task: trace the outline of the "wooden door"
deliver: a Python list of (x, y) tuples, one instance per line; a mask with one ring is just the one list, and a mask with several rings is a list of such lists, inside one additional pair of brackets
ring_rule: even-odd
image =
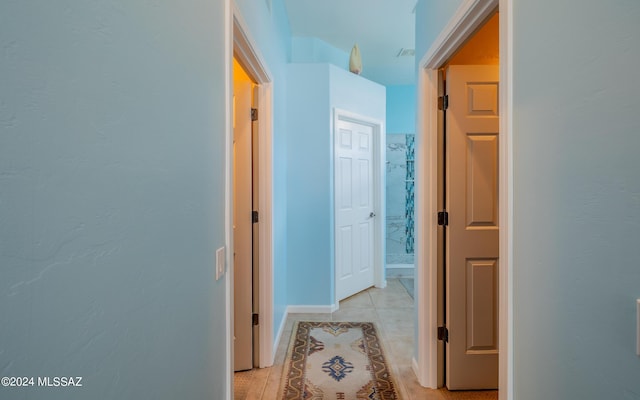
[(252, 83), (234, 60), (235, 66), (234, 72), (233, 125), (234, 138), (233, 149), (233, 193), (234, 271), (234, 371), (248, 370), (253, 368), (253, 292), (253, 265), (252, 180), (252, 124), (251, 117), (252, 95)]
[(446, 117), (447, 148), (446, 153), (446, 206), (448, 215), (446, 260), (447, 264), (446, 279), (446, 316), (448, 331), (448, 340), (446, 348), (446, 385), (450, 390), (471, 389), (496, 389), (498, 385), (498, 274), (499, 270), (498, 171), (499, 112), (498, 105), (499, 66), (449, 66), (446, 75), (448, 106)]

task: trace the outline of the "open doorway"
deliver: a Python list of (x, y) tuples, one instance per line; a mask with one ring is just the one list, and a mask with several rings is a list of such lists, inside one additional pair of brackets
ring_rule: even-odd
[(259, 248), (259, 231), (254, 227), (259, 221), (259, 214), (257, 208), (259, 196), (258, 184), (259, 170), (257, 127), (257, 110), (254, 92), (257, 86), (234, 57), (233, 65), (233, 202), (234, 314), (234, 371), (246, 371), (256, 366), (259, 359), (259, 340), (258, 319), (253, 316), (258, 316), (259, 280), (259, 260), (257, 256)]
[[(512, 208), (510, 153), (511, 129), (510, 88), (512, 64), (509, 57), (512, 47), (510, 2), (494, 0), (470, 0), (462, 3), (452, 18), (440, 33), (419, 64), (418, 85), (418, 110), (416, 156), (416, 173), (419, 178), (416, 190), (417, 213), (416, 222), (416, 240), (425, 244), (416, 250), (416, 262), (417, 266), (416, 303), (418, 310), (418, 347), (414, 361), (414, 370), (422, 386), (433, 388), (445, 386), (444, 342), (438, 339), (438, 333), (445, 335), (447, 331), (437, 329), (444, 326), (445, 310), (443, 290), (446, 277), (441, 260), (447, 255), (440, 249), (442, 230), (438, 224), (438, 212), (443, 210), (442, 189), (438, 187), (440, 168), (438, 131), (443, 119), (439, 118), (438, 97), (443, 95), (439, 77), (443, 69), (497, 12), (500, 2), (500, 11), (498, 35), (500, 67), (498, 91), (492, 95), (499, 105), (499, 124), (500, 139), (489, 153), (497, 153), (499, 169), (493, 180), (498, 182), (498, 210), (494, 212), (498, 219), (499, 254), (497, 267), (484, 277), (492, 282), (493, 290), (498, 293), (497, 305), (491, 303), (498, 321), (492, 335), (497, 335), (500, 398), (510, 398), (512, 391), (512, 371), (511, 360), (512, 332), (509, 328), (511, 307), (510, 263), (511, 247), (511, 213)], [(458, 336), (467, 336), (468, 332), (457, 332)], [(450, 336), (457, 333), (449, 332)]]
[(438, 91), (443, 94), (439, 97), (438, 164), (438, 199), (441, 206), (438, 216), (438, 267), (442, 276), (438, 289), (442, 322), (438, 329), (442, 353), (438, 367), (443, 375), (444, 386), (450, 390), (498, 389), (498, 336), (499, 208), (498, 194), (499, 90), (499, 15), (496, 11), (440, 69)]
[[(250, 159), (253, 165), (250, 169), (252, 175), (252, 205), (250, 214), (252, 242), (251, 256), (253, 265), (252, 272), (256, 279), (252, 277), (253, 287), (250, 292), (252, 297), (251, 328), (254, 344), (251, 348), (252, 364), (260, 368), (271, 366), (274, 360), (273, 307), (273, 228), (272, 220), (273, 210), (273, 196), (272, 115), (273, 111), (272, 76), (248, 31), (246, 23), (237, 7), (232, 7), (229, 14), (232, 39), (227, 55), (229, 68), (227, 85), (229, 105), (233, 105), (233, 63), (235, 59), (252, 82), (253, 88), (251, 95), (254, 106), (249, 108), (248, 112), (258, 119), (258, 123), (252, 122), (252, 141), (258, 145)], [(232, 107), (228, 107), (229, 123), (227, 131), (227, 180), (226, 201), (227, 224), (226, 235), (229, 249), (235, 249), (233, 218), (234, 214), (234, 152), (233, 145), (234, 135), (232, 123), (234, 117)], [(235, 284), (233, 251), (227, 258), (230, 272), (227, 279), (227, 300), (226, 304), (227, 326), (227, 365), (229, 389), (229, 398), (233, 397), (233, 377), (235, 353), (234, 346), (234, 288)], [(258, 242), (252, 237), (259, 237)], [(251, 108), (258, 110), (252, 112)]]
[(382, 254), (384, 210), (383, 167), (382, 169), (384, 140), (382, 133), (383, 127), (382, 122), (340, 109), (335, 108), (334, 113), (334, 175), (335, 263), (335, 304), (372, 286), (385, 287)]

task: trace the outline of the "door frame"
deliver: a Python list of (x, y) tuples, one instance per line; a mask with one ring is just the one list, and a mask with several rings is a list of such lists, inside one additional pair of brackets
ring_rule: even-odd
[(232, 64), (234, 56), (258, 86), (258, 114), (260, 118), (257, 131), (261, 141), (259, 148), (259, 175), (258, 179), (259, 189), (258, 210), (260, 214), (259, 230), (260, 244), (258, 255), (260, 272), (259, 291), (260, 322), (259, 327), (259, 355), (258, 364), (260, 368), (271, 366), (274, 362), (273, 323), (273, 225), (272, 221), (273, 209), (273, 76), (256, 44), (238, 7), (229, 0), (224, 1), (226, 19), (225, 33), (228, 37), (225, 52), (225, 61), (227, 68), (225, 87), (227, 102), (226, 112), (227, 116), (226, 131), (226, 155), (225, 219), (226, 255), (227, 269), (225, 285), (226, 289), (225, 319), (227, 336), (226, 345), (227, 399), (232, 399), (233, 392), (233, 251), (233, 207), (233, 151), (232, 106)]
[(438, 316), (438, 267), (437, 252), (438, 158), (438, 69), (471, 37), (487, 18), (498, 8), (500, 15), (499, 29), (500, 79), (499, 105), (500, 109), (499, 176), (500, 227), (499, 244), (500, 271), (499, 276), (499, 400), (513, 399), (513, 289), (512, 240), (513, 224), (512, 115), (513, 27), (512, 0), (464, 0), (451, 19), (440, 33), (419, 63), (417, 91), (418, 92), (416, 150), (416, 218), (416, 242), (423, 244), (416, 247), (416, 279), (417, 283), (416, 304), (418, 317), (416, 342), (418, 347), (413, 360), (413, 368), (422, 386), (433, 388), (441, 387), (441, 374), (443, 366), (439, 361), (439, 342), (437, 338)]
[(260, 244), (258, 252), (258, 262), (260, 272), (259, 285), (259, 297), (258, 301), (260, 318), (259, 331), (259, 355), (258, 364), (260, 368), (271, 366), (274, 362), (273, 321), (273, 230), (272, 222), (273, 208), (273, 170), (272, 155), (273, 143), (272, 139), (273, 125), (273, 78), (262, 56), (249, 33), (248, 27), (238, 8), (234, 3), (233, 12), (233, 52), (236, 58), (250, 77), (254, 79), (258, 87), (258, 115), (260, 119), (257, 136), (261, 139), (258, 148), (259, 169), (258, 184), (259, 189), (258, 208), (260, 219), (258, 226)]
[(343, 121), (353, 122), (371, 127), (373, 132), (373, 150), (372, 154), (373, 160), (374, 209), (376, 210), (376, 217), (374, 223), (373, 255), (374, 285), (380, 288), (386, 287), (383, 261), (385, 252), (385, 223), (386, 218), (385, 181), (386, 138), (383, 134), (384, 123), (382, 121), (338, 108), (334, 108), (331, 131), (332, 131), (330, 147), (332, 160), (331, 165), (331, 173), (332, 179), (331, 192), (332, 203), (331, 208), (333, 241), (332, 239), (333, 278), (334, 284), (333, 291), (335, 311), (340, 307), (336, 288), (338, 283), (336, 268), (337, 264), (336, 255), (336, 218), (335, 205), (337, 201), (336, 194), (336, 167), (335, 146), (338, 122)]

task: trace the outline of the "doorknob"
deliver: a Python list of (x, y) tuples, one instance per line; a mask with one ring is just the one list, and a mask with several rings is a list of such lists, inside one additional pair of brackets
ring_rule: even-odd
[(372, 218), (376, 216), (377, 215), (373, 212), (370, 212), (369, 217), (370, 218)]

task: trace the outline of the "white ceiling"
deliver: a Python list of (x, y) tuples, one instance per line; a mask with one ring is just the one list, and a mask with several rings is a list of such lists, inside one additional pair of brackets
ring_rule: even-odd
[(415, 17), (414, 10), (417, 0), (285, 0), (293, 36), (316, 37), (348, 53), (356, 42), (360, 50), (363, 66), (362, 76), (385, 85), (402, 85), (415, 83), (415, 56), (396, 57), (401, 49), (414, 49), (415, 35)]

